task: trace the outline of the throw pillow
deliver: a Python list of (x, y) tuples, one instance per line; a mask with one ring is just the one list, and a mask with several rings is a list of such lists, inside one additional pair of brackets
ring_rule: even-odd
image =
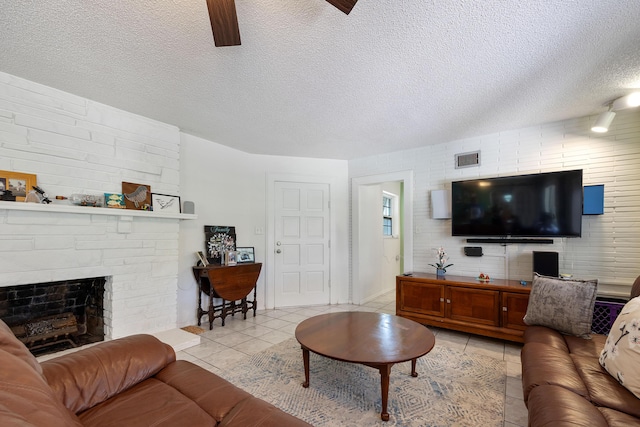
[(523, 320), (528, 325), (537, 325), (549, 327), (566, 334), (573, 335), (583, 338), (590, 338), (591, 326), (597, 291), (597, 280), (572, 280), (543, 276), (536, 274), (534, 277), (530, 294), (526, 314)]
[(633, 393), (636, 397), (640, 398), (640, 363), (640, 297), (636, 297), (631, 300), (625, 305), (616, 319), (609, 334), (599, 359), (600, 363), (607, 371), (611, 375), (623, 386)]

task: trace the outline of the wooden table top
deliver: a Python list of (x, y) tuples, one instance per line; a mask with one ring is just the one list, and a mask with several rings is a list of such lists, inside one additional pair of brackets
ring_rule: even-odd
[(338, 360), (355, 363), (368, 364), (390, 364), (402, 362), (417, 358), (426, 354), (433, 348), (435, 341), (434, 334), (424, 326), (411, 320), (389, 314), (366, 312), (338, 312), (313, 317), (301, 322), (296, 328), (295, 337), (302, 346), (315, 353)]

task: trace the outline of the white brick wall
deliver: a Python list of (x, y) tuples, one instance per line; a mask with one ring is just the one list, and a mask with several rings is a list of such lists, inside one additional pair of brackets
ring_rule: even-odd
[[(34, 283), (98, 276), (110, 276), (105, 293), (106, 336), (110, 338), (145, 332), (155, 332), (176, 328), (179, 225), (175, 219), (90, 214), (92, 208), (87, 208), (87, 214), (15, 211), (0, 209), (0, 286)], [(50, 196), (83, 193), (121, 192), (121, 181), (149, 184), (154, 192), (179, 195), (180, 134), (177, 128), (0, 72), (0, 169), (36, 174), (38, 183)]]
[[(415, 182), (414, 207), (414, 270), (419, 271), (431, 271), (429, 263), (434, 262), (435, 254), (432, 248), (445, 246), (455, 266), (449, 269), (450, 274), (473, 276), (482, 271), (498, 278), (506, 278), (505, 253), (508, 259), (508, 278), (530, 280), (532, 275), (532, 251), (558, 251), (560, 255), (560, 271), (582, 278), (598, 278), (603, 292), (627, 294), (632, 282), (640, 273), (640, 124), (640, 110), (618, 112), (609, 133), (596, 135), (589, 130), (596, 117), (587, 117), (422, 147), (417, 149), (349, 161), (350, 178), (413, 169)], [(451, 189), (451, 181), (479, 177), (489, 177), (570, 169), (584, 169), (584, 185), (605, 184), (605, 214), (598, 216), (583, 216), (582, 238), (554, 239), (554, 245), (510, 245), (505, 248), (498, 245), (482, 245), (486, 255), (481, 258), (465, 257), (461, 248), (467, 245), (465, 239), (451, 236), (450, 220), (431, 220), (429, 193), (435, 189)], [(481, 167), (454, 169), (454, 154), (481, 150)]]

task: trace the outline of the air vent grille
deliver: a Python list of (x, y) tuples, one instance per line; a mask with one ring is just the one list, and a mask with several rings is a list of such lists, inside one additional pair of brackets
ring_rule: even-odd
[(455, 154), (455, 169), (475, 166), (480, 166), (480, 151), (475, 152)]

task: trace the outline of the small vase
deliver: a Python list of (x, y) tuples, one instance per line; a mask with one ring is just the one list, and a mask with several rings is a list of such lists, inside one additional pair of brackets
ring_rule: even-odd
[(436, 273), (437, 277), (444, 277), (445, 275), (445, 270), (441, 268), (437, 268)]

